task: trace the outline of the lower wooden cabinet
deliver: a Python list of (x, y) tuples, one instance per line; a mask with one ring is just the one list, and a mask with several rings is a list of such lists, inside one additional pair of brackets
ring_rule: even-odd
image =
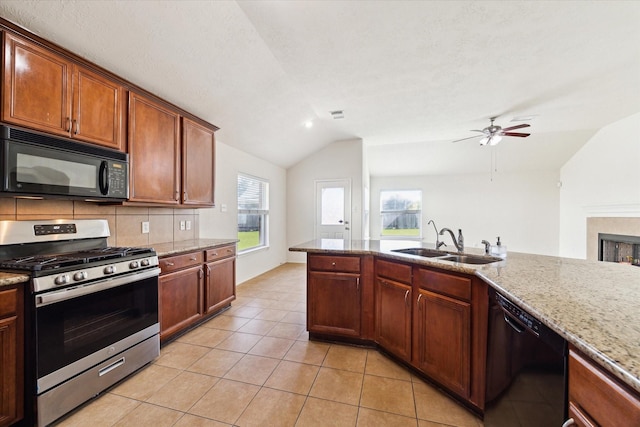
[(413, 299), (412, 280), (412, 266), (405, 264), (394, 263), (378, 259), (375, 264), (376, 272), (375, 300), (376, 304), (376, 336), (376, 342), (388, 352), (408, 362), (411, 360), (412, 344), (412, 304)]
[(360, 338), (361, 324), (360, 275), (348, 273), (311, 272), (308, 277), (308, 299), (315, 302), (308, 307), (307, 318), (307, 324), (309, 332), (314, 333)]
[(183, 269), (179, 271), (161, 275), (159, 280), (160, 336), (164, 340), (190, 326), (202, 318), (203, 314), (202, 303), (204, 275), (202, 265)]
[(205, 266), (206, 277), (205, 298), (205, 313), (208, 314), (214, 313), (230, 305), (232, 301), (236, 299), (235, 272), (235, 245), (206, 250), (206, 260), (209, 261)]
[(415, 313), (414, 358), (414, 365), (429, 376), (463, 398), (468, 398), (470, 393), (471, 346), (471, 304), (466, 302), (421, 289), (418, 295)]
[(570, 347), (568, 377), (569, 418), (573, 419), (573, 424), (567, 424), (583, 427), (600, 426), (604, 427), (611, 426), (640, 426), (640, 398), (637, 393), (632, 391), (625, 385), (574, 349)]
[(24, 406), (23, 402), (24, 392), (24, 324), (23, 307), (24, 289), (25, 283), (15, 287), (5, 288), (0, 292), (0, 346), (2, 350), (0, 354), (0, 427), (8, 426), (20, 421), (23, 417)]
[(163, 343), (180, 333), (230, 305), (236, 296), (235, 269), (235, 244), (221, 247), (184, 253), (178, 255), (160, 258), (159, 262), (162, 272), (159, 279), (159, 303), (160, 337)]

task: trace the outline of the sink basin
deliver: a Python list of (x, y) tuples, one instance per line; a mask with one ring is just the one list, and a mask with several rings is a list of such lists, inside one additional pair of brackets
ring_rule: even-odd
[(449, 261), (468, 264), (477, 264), (475, 265), (487, 264), (495, 262), (502, 261), (502, 258), (496, 257), (485, 256), (463, 255), (447, 255), (438, 259), (445, 261)]
[(396, 249), (391, 252), (397, 252), (407, 254), (420, 256), (425, 257), (439, 257), (449, 255), (445, 252), (439, 251), (434, 249), (420, 248), (409, 248), (407, 249)]

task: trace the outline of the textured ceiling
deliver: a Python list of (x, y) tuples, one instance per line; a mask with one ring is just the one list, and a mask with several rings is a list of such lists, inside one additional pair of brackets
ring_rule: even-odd
[[(510, 127), (512, 117), (534, 115), (530, 138), (506, 138), (498, 145), (500, 171), (558, 169), (598, 128), (640, 111), (640, 2), (620, 1), (559, 2), (487, 1), (153, 1), (1, 1), (0, 15), (98, 64), (219, 126), (218, 140), (286, 168), (325, 145), (343, 139), (362, 138), (368, 149), (371, 174), (384, 175), (487, 172), (491, 149), (478, 146), (474, 139), (454, 144), (450, 141), (474, 135), (470, 130), (486, 127), (490, 116), (499, 116), (495, 123)], [(342, 109), (346, 118), (335, 121), (328, 112)], [(315, 123), (310, 130), (302, 125), (309, 119)]]

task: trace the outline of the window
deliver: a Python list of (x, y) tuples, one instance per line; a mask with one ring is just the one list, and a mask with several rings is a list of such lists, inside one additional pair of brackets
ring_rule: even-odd
[(421, 238), (421, 190), (383, 190), (380, 192), (381, 220), (381, 238), (392, 238), (396, 237), (409, 238)]
[(237, 184), (238, 210), (238, 251), (240, 252), (258, 248), (268, 246), (268, 220), (269, 208), (268, 204), (269, 196), (269, 184), (266, 180), (246, 175), (239, 174)]

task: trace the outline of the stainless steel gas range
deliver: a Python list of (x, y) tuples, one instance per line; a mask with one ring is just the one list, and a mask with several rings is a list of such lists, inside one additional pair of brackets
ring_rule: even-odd
[(47, 220), (43, 221), (0, 221), (0, 269), (27, 273), (31, 276), (30, 289), (26, 298), (26, 384), (27, 419), (32, 418), (32, 424), (46, 426), (159, 356), (158, 289), (158, 257), (152, 248), (108, 247), (109, 228), (106, 220)]

